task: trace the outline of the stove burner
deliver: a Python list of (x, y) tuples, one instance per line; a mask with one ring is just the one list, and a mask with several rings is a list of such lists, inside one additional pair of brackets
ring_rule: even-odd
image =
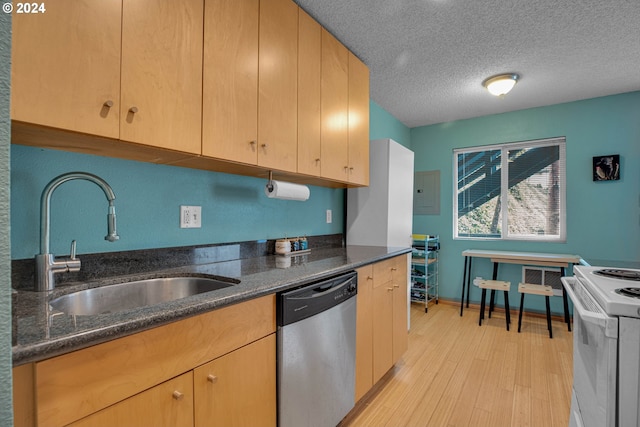
[(640, 298), (640, 288), (632, 287), (628, 287), (630, 288), (625, 288), (615, 289), (617, 293), (624, 296), (636, 298)]
[(640, 270), (635, 270), (613, 269), (604, 269), (600, 270), (597, 270), (593, 273), (599, 275), (612, 278), (625, 280), (640, 281)]

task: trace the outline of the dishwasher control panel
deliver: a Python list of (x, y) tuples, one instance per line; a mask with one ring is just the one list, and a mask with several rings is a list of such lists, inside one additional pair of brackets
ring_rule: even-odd
[(357, 294), (357, 273), (354, 271), (303, 286), (299, 288), (281, 293), (278, 297), (278, 325), (282, 326), (299, 321), (331, 308), (353, 297)]

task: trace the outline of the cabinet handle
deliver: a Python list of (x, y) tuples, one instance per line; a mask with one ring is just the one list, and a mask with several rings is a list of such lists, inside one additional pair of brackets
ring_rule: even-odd
[(213, 375), (214, 374), (209, 374), (207, 377), (207, 381), (208, 381), (215, 384), (216, 383), (218, 379), (217, 376)]
[(268, 147), (269, 146), (265, 143), (264, 143), (260, 145), (262, 146), (261, 147), (266, 151), (266, 150)]
[(348, 166), (344, 166), (344, 172), (347, 173), (348, 171)]
[(103, 103), (104, 108), (105, 107), (110, 108), (113, 106), (113, 102), (112, 100), (108, 100)]
[(393, 291), (393, 288), (387, 288), (387, 291)]
[(391, 270), (392, 271), (397, 271), (397, 268), (396, 267), (392, 267)]
[(130, 112), (134, 114), (138, 112), (138, 108), (134, 106), (130, 108), (129, 111)]
[(184, 398), (184, 394), (176, 390), (172, 393), (172, 397), (176, 400), (182, 400)]
[(354, 167), (350, 167), (349, 170), (351, 174), (353, 173), (354, 169)]
[(393, 285), (394, 288), (398, 288), (401, 286), (397, 285)]
[(367, 278), (365, 279), (369, 280), (373, 280), (373, 277), (371, 276), (367, 276)]
[(316, 158), (315, 161), (317, 163), (319, 163), (321, 159), (320, 158)]

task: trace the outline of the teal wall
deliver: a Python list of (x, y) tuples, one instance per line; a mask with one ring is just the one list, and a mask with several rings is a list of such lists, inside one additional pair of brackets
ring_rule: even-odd
[[(105, 241), (107, 204), (104, 194), (95, 184), (85, 181), (73, 181), (63, 184), (53, 193), (51, 207), (51, 249), (54, 254), (68, 254), (70, 241), (76, 238), (78, 254), (279, 238), (285, 236), (337, 234), (343, 232), (344, 190), (310, 186), (310, 199), (306, 202), (269, 199), (263, 191), (267, 180), (255, 178), (184, 168), (14, 145), (11, 149), (12, 177), (12, 255), (14, 259), (30, 258), (39, 251), (40, 194), (48, 181), (63, 173), (77, 170), (91, 172), (105, 179), (112, 187), (116, 195), (117, 226), (120, 240), (113, 243)], [(180, 229), (179, 224), (179, 205), (202, 205), (202, 229)], [(333, 223), (326, 224), (326, 209), (332, 209)]]
[(12, 398), (12, 388), (8, 386), (12, 383), (11, 366), (11, 281), (10, 274), (11, 268), (9, 206), (10, 202), (10, 162), (9, 158), (10, 134), (10, 74), (11, 52), (11, 14), (1, 13), (0, 18), (0, 382), (3, 386), (0, 390), (0, 423), (9, 426), (13, 424)]
[[(411, 129), (411, 147), (415, 154), (415, 170), (441, 170), (441, 215), (414, 215), (414, 232), (439, 234), (442, 240), (440, 294), (444, 298), (459, 299), (463, 265), (462, 251), (468, 248), (578, 254), (587, 260), (605, 260), (640, 261), (640, 91), (623, 94), (434, 125)], [(553, 243), (510, 241), (487, 241), (453, 240), (453, 170), (453, 149), (457, 148), (552, 137), (566, 136), (567, 170), (567, 243)], [(592, 156), (621, 154), (621, 180), (612, 182), (592, 182)], [(501, 265), (500, 278), (517, 284), (521, 279), (521, 265)], [(491, 277), (491, 263), (486, 260), (477, 260), (474, 269), (474, 276)], [(560, 298), (553, 298), (552, 311), (561, 312)], [(479, 291), (474, 288), (471, 297), (479, 302)], [(526, 302), (543, 310), (543, 298), (540, 304)], [(517, 294), (512, 291), (512, 306)]]
[(390, 138), (406, 147), (410, 149), (411, 141), (411, 133), (410, 129), (385, 110), (372, 101), (370, 103), (370, 140)]

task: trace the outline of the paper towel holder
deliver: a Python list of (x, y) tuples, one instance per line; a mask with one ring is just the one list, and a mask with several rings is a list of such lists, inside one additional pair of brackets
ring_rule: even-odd
[(310, 193), (308, 186), (303, 185), (274, 180), (272, 176), (272, 171), (269, 171), (269, 180), (265, 186), (265, 194), (270, 198), (287, 200), (304, 201), (308, 200)]
[(273, 181), (272, 176), (272, 171), (269, 171), (268, 183), (267, 183), (266, 187), (269, 192), (272, 192), (274, 188), (272, 181)]

